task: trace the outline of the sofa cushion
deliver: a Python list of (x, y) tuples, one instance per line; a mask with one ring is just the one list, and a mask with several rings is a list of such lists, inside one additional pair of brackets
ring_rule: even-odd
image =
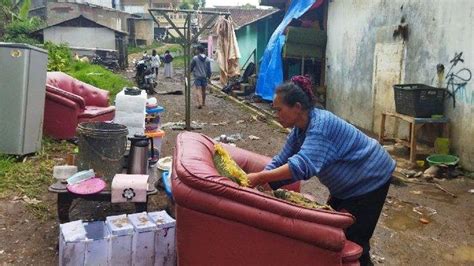
[(84, 110), (77, 116), (80, 118), (91, 118), (99, 116), (110, 113), (115, 111), (115, 107), (113, 106), (104, 107), (90, 106), (86, 106)]

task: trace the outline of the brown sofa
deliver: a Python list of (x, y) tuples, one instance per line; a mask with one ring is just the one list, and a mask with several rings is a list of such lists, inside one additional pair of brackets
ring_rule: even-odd
[[(172, 173), (172, 189), (175, 202), (178, 264), (183, 265), (358, 265), (358, 259), (362, 251), (361, 247), (345, 239), (344, 230), (355, 221), (351, 214), (304, 208), (275, 198), (254, 189), (240, 187), (226, 178), (219, 175), (213, 164), (212, 158), (214, 151), (213, 140), (201, 134), (188, 132), (183, 132), (177, 136)], [(234, 159), (246, 172), (260, 171), (269, 162), (270, 158), (230, 146), (226, 146)]]

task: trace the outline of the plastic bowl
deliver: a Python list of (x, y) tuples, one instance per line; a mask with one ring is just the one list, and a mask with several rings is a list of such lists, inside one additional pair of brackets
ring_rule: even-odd
[(427, 157), (426, 159), (428, 162), (430, 166), (443, 164), (446, 165), (452, 166), (457, 165), (458, 161), (459, 163), (459, 159), (457, 156), (451, 155), (438, 154), (434, 154)]

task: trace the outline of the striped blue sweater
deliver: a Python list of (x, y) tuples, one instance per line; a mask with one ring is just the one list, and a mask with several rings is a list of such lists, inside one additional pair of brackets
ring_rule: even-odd
[(288, 163), (293, 178), (270, 183), (272, 188), (276, 189), (284, 185), (300, 180), (306, 180), (316, 175), (328, 189), (331, 195), (340, 199), (345, 199), (365, 194), (379, 188), (389, 180), (395, 167), (395, 162), (377, 141), (369, 137), (353, 126), (328, 111), (316, 109), (309, 112), (310, 120), (306, 132), (294, 127), (290, 133), (286, 143), (280, 153), (273, 158), (270, 164), (265, 167), (267, 171)]

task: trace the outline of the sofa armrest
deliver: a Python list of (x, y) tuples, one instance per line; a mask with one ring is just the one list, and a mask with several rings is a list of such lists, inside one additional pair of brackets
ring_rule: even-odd
[[(52, 93), (48, 91), (46, 93), (46, 100), (49, 100), (69, 108), (72, 109), (81, 110), (85, 109), (80, 107), (83, 106), (79, 103), (81, 103), (79, 100), (79, 102), (74, 99), (72, 99), (68, 97), (64, 97), (64, 95), (55, 93)], [(83, 100), (82, 103), (83, 105)]]
[[(79, 96), (69, 92), (60, 89), (48, 84), (46, 84), (46, 94), (52, 96), (51, 97), (51, 99), (54, 99), (59, 102), (61, 102), (61, 98), (64, 98), (70, 101), (77, 103), (77, 106), (81, 109), (85, 109), (86, 104), (83, 98)], [(65, 105), (68, 105), (67, 101), (65, 101)], [(51, 95), (55, 95), (57, 97), (54, 97)]]

